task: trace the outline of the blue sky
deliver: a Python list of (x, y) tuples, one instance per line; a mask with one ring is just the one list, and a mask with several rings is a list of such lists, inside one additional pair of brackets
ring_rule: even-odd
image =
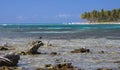
[(94, 9), (99, 10), (103, 8), (103, 9), (110, 10), (114, 8), (120, 8), (120, 0), (0, 0), (0, 23), (56, 23), (73, 22), (81, 22), (84, 20), (80, 19), (80, 14), (86, 11), (92, 11)]

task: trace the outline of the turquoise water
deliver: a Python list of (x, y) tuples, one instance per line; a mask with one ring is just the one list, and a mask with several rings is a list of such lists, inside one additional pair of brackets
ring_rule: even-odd
[(120, 24), (83, 24), (77, 25), (73, 24), (75, 25), (58, 24), (0, 24), (0, 36), (10, 36), (12, 37), (13, 35), (18, 36), (41, 36), (39, 35), (49, 37), (53, 36), (54, 37), (55, 37), (59, 36), (57, 37), (69, 37), (70, 35), (70, 38), (78, 37), (82, 37), (82, 38), (90, 36), (88, 37), (92, 36), (91, 37), (95, 35), (95, 38), (97, 35), (97, 37), (101, 36), (99, 37), (108, 36), (120, 36)]
[(95, 29), (93, 30), (102, 29), (120, 29), (120, 25), (118, 24), (86, 24), (76, 25), (72, 25), (58, 24), (53, 24), (55, 25), (51, 24), (42, 25), (44, 24), (20, 24), (22, 25), (18, 24), (7, 24), (9, 25), (5, 24), (1, 24), (0, 27), (0, 32), (19, 32), (34, 33), (69, 33), (73, 32), (71, 33), (79, 32), (85, 30), (91, 30)]

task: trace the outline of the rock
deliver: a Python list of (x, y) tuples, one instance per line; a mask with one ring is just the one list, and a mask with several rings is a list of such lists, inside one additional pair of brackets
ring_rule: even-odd
[(109, 52), (105, 51), (102, 50), (97, 52), (100, 54), (107, 54)]
[(50, 55), (57, 55), (57, 52), (51, 52)]
[(91, 51), (89, 49), (83, 48), (79, 48), (81, 49), (76, 49), (73, 51), (70, 52), (72, 53), (89, 53)]
[(120, 61), (116, 61), (113, 63), (120, 63)]
[(111, 70), (113, 69), (107, 68), (99, 68), (96, 70)]
[(42, 39), (41, 35), (39, 38), (40, 39)]
[(1, 55), (0, 58), (0, 66), (16, 66), (18, 62), (18, 61), (20, 58), (20, 56), (13, 53), (9, 53), (11, 54), (8, 54), (2, 57)]
[(43, 67), (48, 67), (46, 68), (53, 66), (51, 64), (47, 64)]
[(64, 63), (62, 64), (58, 64), (54, 66), (53, 67), (51, 70), (80, 70), (76, 67), (72, 66), (72, 63)]
[(44, 68), (36, 68), (36, 70), (82, 70), (77, 68), (77, 67), (72, 66), (72, 63), (64, 63), (62, 64), (55, 64), (57, 65), (46, 64)]
[[(36, 70), (46, 70), (45, 68), (36, 68)], [(48, 70), (48, 69), (47, 69)]]
[(36, 50), (40, 49), (38, 48), (44, 45), (42, 41), (38, 41), (25, 53), (28, 54), (39, 54), (41, 53)]
[(20, 67), (14, 67), (2, 66), (1, 68), (0, 66), (0, 70), (24, 70)]
[(0, 50), (8, 50), (8, 48), (3, 46), (0, 46)]

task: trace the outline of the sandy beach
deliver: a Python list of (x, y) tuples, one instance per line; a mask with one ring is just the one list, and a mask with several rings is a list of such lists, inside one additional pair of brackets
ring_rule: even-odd
[[(90, 38), (86, 39), (43, 39), (31, 38), (27, 37), (29, 38), (17, 38), (13, 39), (7, 38), (1, 38), (0, 41), (0, 45), (2, 45), (7, 42), (8, 45), (12, 47), (9, 48), (14, 48), (13, 50), (1, 51), (0, 52), (1, 56), (2, 55), (6, 54), (10, 52), (15, 52), (17, 53), (21, 51), (25, 51), (29, 49), (31, 46), (32, 41), (34, 41), (41, 40), (44, 44), (44, 46), (41, 46), (38, 51), (42, 53), (46, 53), (46, 54), (28, 55), (23, 55), (19, 56), (21, 57), (18, 64), (18, 67), (22, 68), (22, 70), (36, 70), (36, 68), (43, 68), (46, 64), (50, 64), (54, 65), (62, 63), (68, 63), (66, 62), (72, 63), (72, 65), (77, 67), (81, 69), (88, 70), (97, 70), (99, 68), (109, 68), (115, 70), (119, 70), (120, 56), (120, 40), (112, 40), (103, 38), (91, 39)], [(86, 48), (90, 50), (90, 52), (88, 53), (71, 53), (71, 51), (81, 48)], [(53, 55), (52, 56), (51, 52), (55, 52), (58, 54)]]

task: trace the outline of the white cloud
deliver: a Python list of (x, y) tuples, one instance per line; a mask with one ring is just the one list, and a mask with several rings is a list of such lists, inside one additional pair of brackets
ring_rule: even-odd
[(23, 16), (17, 16), (16, 18), (20, 20), (24, 20), (26, 18)]
[(57, 15), (56, 16), (56, 17), (61, 18), (70, 18), (72, 16), (68, 14), (59, 14)]
[(19, 15), (21, 16), (17, 16), (16, 19), (21, 20), (34, 19), (38, 18), (38, 15), (25, 16)]

